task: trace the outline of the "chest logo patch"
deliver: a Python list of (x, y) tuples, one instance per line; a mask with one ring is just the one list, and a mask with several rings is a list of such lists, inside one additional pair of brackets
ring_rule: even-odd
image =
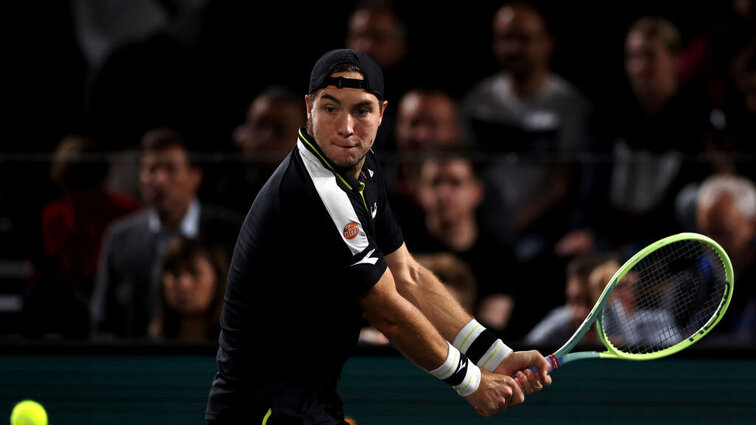
[(354, 239), (359, 233), (359, 226), (357, 222), (352, 221), (348, 223), (347, 223), (343, 229), (343, 236), (348, 240)]

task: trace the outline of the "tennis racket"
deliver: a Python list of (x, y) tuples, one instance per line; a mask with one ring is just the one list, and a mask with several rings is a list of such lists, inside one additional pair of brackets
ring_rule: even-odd
[[(671, 355), (685, 349), (701, 339), (720, 321), (728, 306), (733, 293), (733, 269), (726, 252), (712, 239), (696, 233), (680, 233), (662, 239), (642, 249), (621, 266), (607, 284), (593, 308), (576, 332), (563, 346), (547, 358), (551, 364), (552, 371), (569, 362), (586, 359), (652, 360)], [(571, 352), (595, 321), (600, 340), (607, 350), (602, 352)]]

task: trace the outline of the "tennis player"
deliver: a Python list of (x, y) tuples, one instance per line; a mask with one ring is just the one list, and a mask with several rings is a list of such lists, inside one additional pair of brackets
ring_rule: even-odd
[[(449, 384), (483, 415), (490, 416), (524, 400), (524, 396), (550, 384), (549, 363), (536, 351), (514, 352), (469, 316), (430, 272), (415, 261), (404, 244), (401, 231), (386, 200), (380, 168), (371, 148), (386, 108), (382, 71), (368, 55), (352, 50), (335, 50), (322, 55), (312, 70), (306, 103), (307, 119), (294, 148), (258, 194), (241, 229), (230, 267), (217, 359), (218, 370), (210, 391), (205, 420), (210, 424), (345, 424), (342, 402), (336, 390), (341, 370), (356, 344), (364, 316), (385, 334), (398, 350), (425, 371)], [(516, 372), (536, 365), (542, 372)]]

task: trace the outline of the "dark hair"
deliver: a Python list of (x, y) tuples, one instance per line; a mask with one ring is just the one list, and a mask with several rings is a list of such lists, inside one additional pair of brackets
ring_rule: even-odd
[(438, 146), (422, 154), (418, 164), (420, 169), (427, 161), (446, 162), (452, 160), (461, 160), (470, 164), (471, 171), (474, 177), (480, 180), (484, 180), (482, 171), (486, 163), (487, 158), (480, 157), (473, 149), (461, 142), (460, 144), (452, 146)]
[(567, 265), (566, 270), (566, 274), (569, 276), (579, 276), (586, 277), (598, 266), (611, 260), (616, 260), (615, 256), (607, 253), (588, 252), (586, 253), (579, 254), (571, 259)]
[(267, 87), (258, 94), (255, 98), (267, 98), (275, 102), (294, 103), (300, 103), (302, 100), (301, 95), (298, 94), (293, 90), (285, 86), (275, 85)]
[(95, 142), (91, 138), (80, 135), (68, 135), (61, 140), (53, 156), (50, 167), (50, 180), (60, 187), (66, 189), (80, 190), (97, 186), (103, 182), (107, 176), (108, 170), (108, 165), (104, 158), (96, 156)]
[(186, 143), (182, 134), (174, 128), (168, 127), (158, 127), (146, 131), (141, 140), (140, 146), (142, 151), (159, 151), (175, 147), (186, 149)]
[(166, 127), (158, 127), (148, 130), (143, 136), (140, 143), (140, 147), (142, 154), (150, 152), (159, 152), (174, 148), (180, 149), (186, 152), (188, 162), (193, 167), (199, 166), (199, 158), (191, 153), (185, 139), (184, 135), (174, 128), (165, 126)]
[[(212, 302), (206, 313), (208, 329), (211, 334), (207, 337), (215, 337), (219, 326), (225, 292), (228, 269), (228, 260), (223, 250), (216, 245), (211, 244), (200, 238), (190, 238), (179, 236), (170, 241), (163, 256), (162, 263), (161, 276), (167, 273), (177, 274), (181, 272), (192, 268), (192, 263), (198, 258), (204, 258), (211, 264), (216, 280), (216, 287)], [(158, 293), (158, 312), (155, 320), (152, 325), (154, 334), (173, 337), (178, 333), (180, 325), (180, 317), (178, 313), (167, 306), (165, 302), (165, 297), (161, 280)]]

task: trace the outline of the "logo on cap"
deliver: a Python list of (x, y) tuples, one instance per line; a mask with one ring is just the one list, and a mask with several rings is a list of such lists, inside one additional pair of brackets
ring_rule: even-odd
[(343, 236), (348, 240), (354, 239), (358, 234), (359, 232), (359, 224), (353, 221), (348, 223), (347, 223), (343, 229)]

